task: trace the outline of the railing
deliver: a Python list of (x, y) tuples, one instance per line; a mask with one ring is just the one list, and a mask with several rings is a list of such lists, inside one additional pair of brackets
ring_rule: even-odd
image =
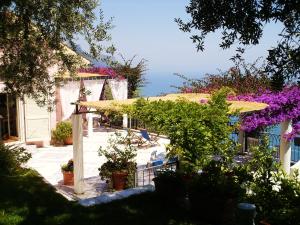
[(170, 162), (172, 163), (168, 163), (156, 166), (143, 166), (143, 167), (138, 169), (135, 174), (135, 187), (143, 186), (148, 185), (154, 185), (153, 178), (155, 178), (159, 172), (159, 171), (164, 170), (168, 170), (177, 171), (175, 170), (179, 167), (178, 166), (177, 162)]
[(292, 162), (296, 162), (300, 160), (300, 137), (297, 137), (293, 139), (292, 144)]
[(128, 127), (135, 129), (142, 128), (140, 127), (145, 128), (145, 126), (143, 122), (138, 120), (134, 118), (128, 118)]
[[(259, 143), (263, 135), (267, 135), (267, 136), (269, 140), (269, 147), (277, 149), (276, 153), (274, 157), (278, 159), (279, 157), (280, 140), (280, 136), (281, 135), (268, 132), (263, 132), (250, 137), (246, 135), (244, 140), (245, 144), (245, 150), (248, 151), (251, 146), (255, 146), (259, 145)], [(291, 157), (291, 163), (295, 163), (300, 160), (300, 137), (297, 137), (291, 141), (291, 146), (292, 150)], [(145, 126), (143, 122), (133, 118), (132, 119), (128, 119), (128, 125), (129, 127), (134, 129), (138, 129), (142, 127), (145, 128)], [(236, 143), (238, 143), (239, 138), (238, 137), (238, 131), (234, 131), (230, 136), (231, 139)], [(237, 121), (234, 117), (230, 123), (230, 125), (234, 125)], [(146, 168), (143, 173), (149, 172)], [(120, 119), (119, 123), (120, 125), (122, 121)], [(151, 131), (150, 127), (149, 130), (147, 131)], [(148, 179), (153, 179), (149, 176), (150, 178)]]
[[(279, 159), (280, 155), (280, 135), (272, 133), (267, 132), (263, 132), (258, 134), (254, 137), (248, 137), (246, 134), (245, 139), (245, 150), (248, 151), (251, 147), (252, 146), (258, 146), (263, 136), (265, 135), (268, 137), (269, 141), (269, 147), (271, 148), (275, 148), (276, 150), (276, 152), (274, 156), (275, 158)], [(291, 162), (294, 163), (295, 163), (300, 160), (300, 139), (298, 136), (291, 141)]]

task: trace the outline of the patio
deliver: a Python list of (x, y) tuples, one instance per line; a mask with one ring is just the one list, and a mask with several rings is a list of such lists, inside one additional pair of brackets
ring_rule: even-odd
[[(105, 192), (107, 186), (105, 182), (100, 179), (98, 169), (105, 161), (105, 157), (99, 157), (97, 151), (100, 146), (107, 147), (107, 142), (109, 137), (114, 134), (115, 130), (108, 130), (101, 128), (97, 130), (94, 130), (93, 135), (88, 137), (86, 136), (83, 137), (83, 146), (84, 176), (84, 194), (77, 195), (74, 192), (73, 186), (69, 186), (63, 185), (62, 180), (61, 165), (65, 163), (73, 157), (73, 145), (59, 147), (49, 146), (42, 148), (37, 148), (30, 146), (26, 146), (28, 150), (32, 153), (32, 157), (27, 164), (27, 166), (32, 168), (39, 172), (40, 175), (44, 177), (44, 179), (56, 188), (59, 193), (60, 193), (70, 200), (82, 200), (96, 197)], [(150, 160), (151, 154), (156, 150), (158, 155), (165, 155), (165, 144), (169, 144), (169, 140), (165, 138), (159, 138), (158, 143), (160, 144), (155, 146), (145, 146), (138, 148), (136, 160), (138, 168), (147, 164)], [(125, 134), (126, 131), (120, 131)]]

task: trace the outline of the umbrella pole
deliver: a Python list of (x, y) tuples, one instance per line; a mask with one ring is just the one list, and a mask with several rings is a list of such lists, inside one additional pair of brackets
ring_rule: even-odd
[[(73, 150), (74, 170), (74, 191), (76, 194), (80, 194), (84, 193), (84, 180), (83, 153), (83, 142), (82, 121), (82, 115), (78, 114), (78, 110), (76, 110), (76, 113), (72, 114), (72, 126), (73, 132), (72, 130), (73, 136)], [(76, 108), (78, 107), (76, 104)]]

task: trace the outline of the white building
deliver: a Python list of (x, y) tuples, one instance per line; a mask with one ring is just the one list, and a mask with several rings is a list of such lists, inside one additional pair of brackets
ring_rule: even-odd
[[(47, 107), (39, 107), (34, 100), (25, 97), (24, 101), (13, 96), (3, 93), (4, 86), (3, 82), (0, 82), (0, 138), (6, 142), (13, 142), (18, 141), (24, 143), (33, 143), (39, 145), (48, 145), (51, 138), (51, 131), (59, 121), (69, 119), (75, 108), (71, 103), (77, 101), (79, 98), (80, 89), (84, 86), (86, 90), (90, 90), (91, 94), (86, 96), (88, 101), (95, 101), (99, 100), (103, 89), (104, 83), (107, 82), (111, 89), (112, 93), (114, 99), (127, 99), (127, 80), (123, 79), (111, 79), (108, 75), (104, 75), (95, 73), (79, 73), (77, 79), (67, 78), (61, 86), (56, 86), (56, 96), (57, 102), (55, 108), (52, 112), (48, 112)], [(52, 70), (49, 74), (54, 75), (56, 72)]]

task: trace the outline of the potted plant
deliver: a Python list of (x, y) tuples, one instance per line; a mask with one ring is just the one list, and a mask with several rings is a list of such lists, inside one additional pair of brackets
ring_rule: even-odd
[(71, 145), (73, 144), (72, 135), (72, 125), (70, 121), (61, 121), (56, 125), (56, 129), (52, 131), (52, 139), (54, 140), (55, 144), (62, 144), (62, 143), (66, 145)]
[(113, 189), (117, 190), (121, 190), (130, 187), (134, 186), (134, 176), (136, 169), (136, 164), (135, 160), (136, 154), (136, 147), (132, 146), (130, 137), (128, 135), (124, 137), (120, 133), (116, 132), (114, 137), (109, 138), (109, 146), (105, 149), (100, 147), (98, 152), (100, 156), (104, 156), (107, 160), (99, 169), (101, 179), (107, 181)]
[(74, 185), (74, 176), (73, 169), (74, 171), (73, 159), (71, 159), (67, 162), (69, 163), (64, 164), (61, 166), (61, 170), (63, 174), (63, 181), (64, 185)]

